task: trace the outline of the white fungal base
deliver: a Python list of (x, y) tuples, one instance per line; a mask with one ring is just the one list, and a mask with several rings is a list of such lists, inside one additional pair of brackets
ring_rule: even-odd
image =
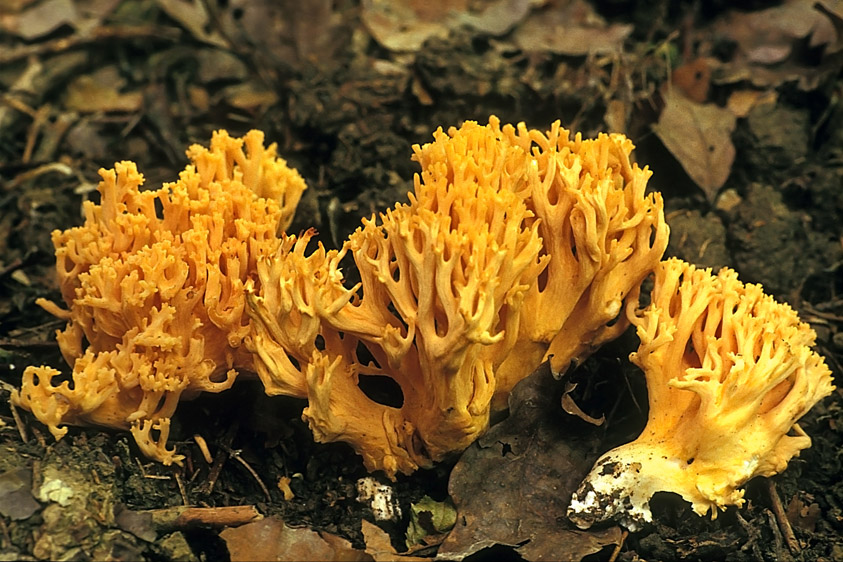
[(595, 523), (613, 518), (630, 531), (640, 530), (645, 523), (653, 521), (648, 502), (652, 494), (639, 486), (639, 476), (641, 464), (637, 462), (623, 462), (609, 457), (598, 462), (584, 481), (573, 495), (567, 511), (568, 518), (581, 529), (587, 529)]
[(580, 528), (585, 529), (598, 522), (613, 519), (631, 531), (640, 530), (646, 523), (653, 522), (649, 502), (655, 492), (664, 491), (679, 493), (687, 500), (705, 501), (696, 494), (688, 494), (695, 487), (696, 475), (691, 463), (666, 454), (660, 448), (648, 443), (637, 443), (633, 442), (608, 452), (599, 459), (572, 497), (567, 513), (569, 519)]
[(393, 495), (393, 489), (388, 485), (382, 484), (372, 477), (366, 477), (358, 480), (357, 485), (358, 496), (357, 501), (363, 503), (368, 503), (376, 520), (381, 521), (398, 521), (401, 517), (402, 512), (398, 504)]

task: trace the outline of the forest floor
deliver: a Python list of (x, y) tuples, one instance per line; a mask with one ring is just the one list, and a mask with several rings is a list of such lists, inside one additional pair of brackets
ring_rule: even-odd
[[(377, 522), (369, 505), (358, 500), (357, 482), (367, 474), (359, 457), (345, 444), (316, 444), (301, 417), (302, 401), (262, 395), (259, 382), (244, 375), (227, 393), (203, 396), (179, 406), (170, 439), (187, 458), (183, 467), (165, 467), (142, 458), (129, 434), (75, 427), (59, 443), (28, 413), (9, 405), (25, 366), (47, 364), (66, 371), (54, 335), (63, 324), (33, 303), (38, 296), (60, 301), (50, 232), (80, 224), (80, 202), (96, 196), (97, 169), (133, 159), (152, 188), (175, 178), (186, 163), (185, 148), (223, 127), (236, 136), (258, 127), (309, 183), (290, 232), (316, 227), (325, 246), (337, 248), (364, 218), (405, 200), (418, 166), (410, 160), (412, 144), (428, 142), (434, 129), (496, 117), (545, 131), (555, 121), (590, 138), (602, 131), (623, 132), (636, 144), (635, 160), (653, 170), (650, 187), (663, 193), (671, 237), (667, 254), (716, 270), (725, 265), (794, 307), (817, 332), (817, 347), (840, 382), (843, 350), (843, 4), (831, 0), (638, 2), (631, 0), (328, 1), (214, 0), (10, 0), (0, 19), (0, 547), (0, 560), (370, 560), (405, 559), (588, 560), (843, 560), (843, 393), (838, 389), (799, 422), (814, 441), (781, 475), (749, 481), (743, 508), (729, 507), (714, 520), (696, 516), (678, 496), (659, 494), (652, 502), (655, 522), (632, 534), (611, 526), (580, 534), (557, 511), (568, 498), (551, 498), (538, 468), (554, 462), (535, 447), (554, 451), (554, 441), (537, 443), (521, 465), (506, 456), (521, 431), (532, 440), (538, 426), (522, 427), (526, 417), (558, 433), (562, 414), (535, 397), (555, 396), (559, 386), (540, 368), (513, 397), (511, 415), (463, 456), (390, 482), (400, 517)], [(608, 420), (589, 434), (602, 450), (636, 437), (647, 417), (643, 375), (626, 360), (637, 343), (630, 332), (592, 356), (568, 376), (581, 383), (577, 398), (587, 412)], [(204, 440), (212, 456), (207, 461), (199, 444)], [(468, 498), (488, 499), (485, 510)]]

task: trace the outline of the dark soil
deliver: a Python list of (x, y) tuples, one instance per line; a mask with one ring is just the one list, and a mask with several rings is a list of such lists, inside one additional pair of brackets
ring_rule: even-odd
[[(50, 232), (80, 224), (80, 203), (94, 191), (98, 168), (133, 159), (152, 187), (176, 177), (189, 143), (207, 143), (213, 130), (226, 127), (234, 136), (259, 127), (310, 185), (290, 231), (316, 226), (325, 245), (335, 248), (364, 218), (406, 198), (416, 166), (410, 159), (412, 144), (428, 142), (434, 129), (495, 116), (545, 130), (554, 119), (588, 137), (611, 129), (624, 131), (637, 144), (636, 159), (655, 171), (650, 186), (664, 194), (672, 238), (667, 253), (707, 267), (729, 266), (797, 309), (818, 333), (818, 347), (840, 383), (843, 348), (843, 114), (843, 37), (826, 39), (771, 22), (766, 29), (738, 26), (738, 19), (783, 4), (763, 2), (593, 0), (580, 5), (602, 19), (593, 41), (610, 41), (613, 26), (632, 26), (615, 50), (585, 55), (552, 43), (545, 50), (528, 48), (516, 36), (523, 17), (502, 32), (456, 24), (401, 53), (385, 39), (400, 35), (400, 26), (373, 33), (375, 2), (132, 1), (17, 0), (0, 22), (0, 478), (0, 559), (229, 560), (229, 550), (217, 527), (140, 527), (119, 514), (186, 504), (209, 507), (254, 505), (264, 516), (277, 515), (288, 524), (346, 537), (356, 549), (366, 549), (360, 521), (373, 516), (356, 498), (355, 482), (367, 474), (358, 457), (345, 444), (317, 445), (301, 419), (302, 401), (264, 396), (257, 381), (242, 376), (230, 391), (180, 405), (170, 439), (187, 458), (181, 469), (145, 461), (127, 434), (75, 427), (58, 443), (28, 412), (12, 411), (8, 398), (27, 364), (49, 364), (66, 371), (53, 336), (61, 324), (33, 303), (38, 296), (59, 301)], [(838, 389), (799, 423), (815, 442), (779, 476), (748, 482), (744, 509), (729, 508), (714, 520), (697, 517), (682, 500), (667, 494), (653, 500), (655, 524), (626, 537), (618, 553), (607, 547), (588, 560), (843, 560), (843, 395)], [(739, 112), (730, 138), (736, 152), (724, 185), (702, 187), (654, 132), (668, 85), (724, 109), (737, 91), (768, 97)], [(630, 333), (579, 366), (599, 389), (602, 380), (630, 389), (609, 399), (582, 394), (588, 412), (613, 412), (615, 440), (631, 439), (646, 421), (644, 378), (625, 359), (636, 343)], [(85, 481), (89, 493), (70, 509), (9, 494), (14, 478), (28, 479), (34, 491), (54, 472)], [(398, 480), (394, 487), (404, 513), (425, 494), (444, 501), (453, 460)], [(843, 34), (843, 20), (829, 8), (817, 12), (809, 1), (799, 16), (821, 14), (828, 28)], [(761, 52), (786, 53), (763, 65), (737, 55), (750, 42)], [(475, 558), (520, 559), (514, 549), (502, 546), (479, 552)], [(676, 69), (708, 60), (690, 85), (677, 80)], [(400, 551), (408, 520), (385, 526)], [(193, 437), (205, 438), (217, 462), (207, 465)], [(294, 497), (286, 501), (276, 482), (288, 476)], [(433, 6), (424, 17), (432, 21), (448, 10)], [(795, 540), (788, 538), (783, 520), (789, 521)], [(507, 3), (488, 0), (471, 9)], [(177, 7), (199, 11), (180, 17)]]

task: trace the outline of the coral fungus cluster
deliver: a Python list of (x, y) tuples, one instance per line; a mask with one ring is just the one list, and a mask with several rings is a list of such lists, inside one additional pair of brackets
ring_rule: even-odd
[[(256, 356), (267, 359), (257, 367), (269, 390), (301, 389), (306, 379), (308, 406), (303, 413), (318, 441), (347, 441), (361, 454), (368, 469), (409, 473), (466, 447), (487, 428), (493, 397), (502, 406), (515, 383), (533, 371), (550, 353), (557, 371), (624, 329), (625, 321), (616, 322), (624, 300), (657, 265), (668, 240), (660, 196), (644, 194), (649, 172), (629, 162), (632, 144), (622, 135), (602, 135), (593, 141), (571, 136), (556, 123), (547, 133), (501, 125), (494, 117), (486, 127), (471, 121), (447, 133), (436, 131), (433, 143), (414, 147), (414, 157), (422, 166), (409, 201), (364, 222), (339, 252), (319, 249), (309, 257), (281, 255), (259, 271), (263, 293), (250, 298)], [(379, 404), (359, 389), (360, 375), (387, 375), (399, 385), (403, 399), (401, 406)], [(336, 265), (346, 252), (352, 253), (362, 281), (356, 286), (345, 290)]]
[[(243, 140), (216, 133), (209, 150), (194, 146), (187, 152), (192, 161), (176, 182), (151, 191), (138, 190), (142, 179), (130, 162), (101, 173), (101, 204), (85, 203), (85, 226), (54, 233), (59, 278), (68, 311), (46, 301), (41, 305), (69, 323), (57, 338), (72, 371), (72, 381), (54, 383), (60, 372), (47, 367), (28, 367), (16, 399), (61, 438), (68, 424), (86, 423), (131, 429), (144, 454), (169, 464), (181, 458), (166, 447), (170, 419), (180, 399), (229, 388), (239, 370), (257, 374), (267, 393), (307, 399), (303, 415), (318, 441), (346, 441), (361, 455), (368, 470), (408, 474), (464, 449), (487, 429), (491, 410), (504, 408), (511, 388), (547, 359), (558, 373), (634, 323), (642, 345), (632, 359), (644, 370), (650, 393), (650, 423), (638, 441), (604, 456), (572, 502), (571, 517), (581, 525), (625, 511), (630, 527), (649, 517), (646, 502), (655, 490), (677, 490), (700, 511), (742, 501), (737, 487), (755, 474), (775, 474), (810, 441), (805, 435), (787, 436), (801, 415), (832, 389), (828, 369), (810, 348), (815, 334), (793, 312), (726, 270), (716, 277), (677, 260), (660, 261), (669, 239), (660, 194), (645, 192), (650, 172), (631, 162), (632, 142), (617, 133), (586, 140), (555, 123), (546, 132), (504, 125), (493, 116), (485, 127), (474, 122), (435, 133), (433, 142), (413, 148), (420, 167), (408, 202), (365, 220), (340, 249), (308, 248), (314, 233), (284, 234), (305, 184), (253, 130)], [(378, 402), (361, 389), (362, 378), (389, 377), (401, 392), (396, 404)], [(655, 271), (655, 287), (649, 307), (638, 310), (641, 282)], [(349, 254), (361, 280), (350, 287), (339, 265)]]
[(573, 497), (568, 516), (582, 528), (615, 515), (631, 530), (652, 519), (648, 501), (657, 490), (679, 493), (701, 515), (728, 505), (743, 504), (743, 484), (756, 475), (770, 476), (783, 471), (790, 459), (812, 443), (795, 423), (819, 400), (832, 392), (831, 373), (819, 355), (811, 350), (816, 334), (791, 308), (764, 294), (760, 285), (741, 283), (733, 270), (724, 267), (717, 276), (673, 257), (657, 267), (650, 305), (643, 309), (630, 302), (626, 314), (636, 327), (641, 346), (630, 359), (645, 372), (649, 397), (649, 420), (640, 437), (603, 455)]
[(250, 329), (245, 310), (245, 284), (260, 257), (274, 254), (280, 245), (277, 233), (288, 225), (305, 185), (301, 176), (275, 155), (275, 146), (263, 147), (263, 134), (255, 130), (239, 140), (221, 132), (214, 135), (210, 150), (194, 144), (187, 152), (191, 161), (176, 182), (164, 184), (159, 190), (140, 190), (143, 179), (132, 162), (119, 162), (113, 170), (101, 170), (100, 203), (84, 203), (84, 225), (53, 233), (59, 283), (68, 311), (49, 301), (39, 303), (68, 324), (57, 336), (62, 355), (73, 368), (72, 379), (54, 383), (61, 373), (51, 367), (30, 367), (25, 370), (21, 389), (12, 399), (33, 412), (58, 439), (68, 431), (64, 424), (91, 424), (131, 430), (144, 454), (168, 464), (181, 458), (166, 446), (170, 419), (180, 399), (205, 391), (218, 392), (231, 387), (239, 369), (253, 369), (253, 358), (241, 344)]

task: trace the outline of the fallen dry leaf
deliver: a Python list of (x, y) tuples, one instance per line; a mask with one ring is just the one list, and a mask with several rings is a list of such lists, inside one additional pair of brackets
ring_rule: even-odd
[(657, 123), (653, 125), (653, 130), (665, 146), (674, 156), (691, 178), (705, 193), (712, 202), (730, 174), (735, 155), (735, 148), (731, 139), (731, 133), (735, 130), (736, 118), (732, 112), (713, 104), (700, 104), (689, 100), (674, 90), (668, 88), (665, 92), (665, 105)]
[(814, 8), (828, 17), (832, 25), (834, 32), (834, 37), (829, 39), (826, 48), (826, 54), (830, 54), (839, 53), (843, 47), (843, 3), (839, 0), (820, 0), (814, 3)]
[(605, 421), (605, 415), (601, 415), (599, 419), (589, 415), (584, 412), (575, 401), (572, 396), (573, 391), (577, 388), (577, 383), (573, 383), (567, 382), (561, 400), (561, 405), (564, 411), (569, 414), (577, 417), (588, 423), (597, 426), (601, 426)]
[(287, 65), (294, 61), (308, 60), (321, 63), (329, 61), (347, 46), (348, 34), (344, 32), (343, 19), (334, 4), (328, 0), (315, 0), (304, 2), (289, 0), (231, 0), (211, 10), (207, 8), (214, 5), (201, 0), (155, 0), (156, 4), (171, 18), (177, 22), (197, 40), (213, 46), (231, 49), (242, 53), (257, 50), (260, 55)]
[(224, 81), (243, 81), (249, 78), (249, 71), (245, 62), (239, 57), (229, 51), (212, 48), (196, 49), (195, 55), (197, 77), (201, 83), (205, 84), (219, 80)]
[(334, 57), (346, 47), (343, 29), (343, 18), (336, 10), (335, 3), (330, 0), (310, 0), (306, 2), (287, 1), (283, 15), (285, 19), (289, 20), (288, 28), (295, 46), (296, 53), (300, 59), (323, 63)]
[(419, 557), (411, 555), (404, 555), (397, 553), (392, 544), (389, 535), (382, 529), (373, 523), (364, 519), (362, 522), (362, 531), (366, 548), (366, 554), (370, 556), (369, 560), (373, 559), (377, 562), (399, 561), (408, 562), (421, 562), (430, 561), (430, 558)]
[(572, 56), (619, 51), (624, 41), (634, 29), (632, 24), (608, 24), (597, 13), (591, 5), (583, 0), (573, 0), (561, 2), (553, 2), (532, 12), (526, 20), (513, 32), (513, 40), (517, 46), (527, 52), (549, 52)]
[(751, 110), (756, 106), (762, 103), (775, 103), (777, 99), (777, 94), (774, 90), (764, 91), (745, 89), (732, 91), (727, 101), (726, 106), (736, 117), (741, 118), (748, 116)]
[(447, 27), (439, 18), (431, 20), (422, 19), (414, 9), (410, 2), (392, 2), (381, 0), (364, 0), (362, 5), (361, 20), (376, 41), (389, 50), (398, 52), (417, 51), (426, 40), (432, 37), (444, 35), (447, 31)]
[(447, 534), (454, 526), (456, 519), (456, 510), (450, 499), (439, 503), (429, 496), (425, 495), (417, 502), (410, 504), (410, 522), (407, 529), (405, 543), (410, 550), (418, 545), (426, 545), (440, 544)]
[(788, 0), (780, 5), (762, 10), (749, 11), (729, 10), (715, 26), (716, 31), (736, 42), (741, 55), (746, 57), (747, 61), (763, 64), (774, 64), (782, 62), (789, 56), (795, 45), (794, 41), (809, 37), (811, 46), (829, 42), (836, 37), (830, 20), (814, 7), (815, 0)]
[(67, 86), (65, 104), (67, 109), (84, 113), (107, 112), (112, 111), (131, 112), (140, 110), (143, 105), (143, 95), (139, 92), (120, 92), (121, 87), (125, 84), (125, 80), (120, 77), (116, 66), (110, 65), (101, 68), (90, 74), (81, 75), (76, 78)]
[(371, 561), (372, 557), (362, 551), (354, 549), (349, 541), (327, 533), (321, 533), (305, 528), (290, 528), (279, 518), (274, 516), (233, 528), (227, 528), (220, 533), (220, 537), (225, 541), (232, 562), (312, 561)]
[(814, 533), (817, 522), (822, 514), (821, 509), (817, 503), (812, 501), (814, 498), (808, 494), (805, 498), (796, 493), (789, 503), (787, 509), (787, 518), (793, 527), (797, 528), (807, 533)]
[[(48, 34), (56, 30), (63, 25), (73, 25), (80, 17), (72, 0), (45, 0), (47, 1), (32, 4), (18, 14), (9, 15), (0, 19), (3, 31), (9, 32), (27, 40), (32, 40)], [(12, 10), (8, 8), (0, 9), (0, 13)]]
[(796, 81), (803, 90), (811, 90), (816, 86), (821, 76), (830, 72), (836, 73), (840, 65), (818, 65), (806, 57), (806, 52), (823, 46), (825, 56), (836, 50), (839, 39), (834, 23), (828, 15), (837, 13), (839, 2), (829, 2), (822, 5), (814, 0), (789, 0), (767, 9), (753, 11), (729, 10), (713, 24), (713, 30), (719, 37), (733, 41), (736, 47), (729, 61), (720, 66), (716, 74), (716, 82), (730, 84), (745, 81), (759, 87), (777, 86), (785, 82)]
[[(496, 36), (504, 35), (510, 31), (527, 16), (533, 6), (544, 4), (545, 0), (496, 0), (491, 2), (487, 2), (482, 10), (474, 11), (462, 11), (455, 14), (454, 20), (457, 25), (464, 24), (480, 32)], [(474, 7), (473, 3), (469, 2), (469, 8)]]
[(227, 47), (227, 41), (212, 24), (212, 15), (208, 12), (207, 5), (200, 0), (156, 0), (156, 5), (171, 18), (183, 26), (196, 40), (220, 47)]
[(219, 95), (225, 99), (227, 103), (234, 107), (246, 110), (256, 110), (271, 106), (278, 102), (278, 96), (273, 90), (257, 80), (251, 80), (231, 85), (222, 89)]
[(399, 52), (417, 52), (428, 38), (439, 36), (445, 36), (449, 30), (462, 26), (468, 26), (482, 33), (498, 36), (508, 32), (526, 17), (536, 0), (493, 0), (479, 4), (482, 8), (476, 9), (474, 3), (461, 0), (457, 2), (441, 0), (436, 1), (408, 0), (364, 0), (362, 4), (361, 19), (376, 41), (389, 50)]
[(573, 416), (565, 415), (560, 405), (563, 383), (555, 381), (546, 362), (515, 387), (510, 397), (510, 417), (490, 429), (488, 433), (466, 451), (453, 469), (448, 490), (458, 509), (457, 524), (439, 548), (438, 557), (459, 561), (482, 549), (496, 545), (509, 545), (525, 560), (578, 560), (620, 541), (621, 531), (617, 526), (591, 531), (578, 530), (566, 517), (567, 506), (571, 496), (597, 457), (597, 434), (594, 428)]
[(26, 468), (18, 468), (0, 473), (0, 515), (15, 520), (27, 519), (42, 507), (32, 495), (31, 478), (31, 471)]
[(674, 69), (672, 73), (671, 79), (673, 86), (679, 88), (686, 97), (691, 100), (698, 103), (703, 103), (707, 100), (710, 87), (711, 69), (707, 60), (703, 57), (699, 57), (680, 66)]

